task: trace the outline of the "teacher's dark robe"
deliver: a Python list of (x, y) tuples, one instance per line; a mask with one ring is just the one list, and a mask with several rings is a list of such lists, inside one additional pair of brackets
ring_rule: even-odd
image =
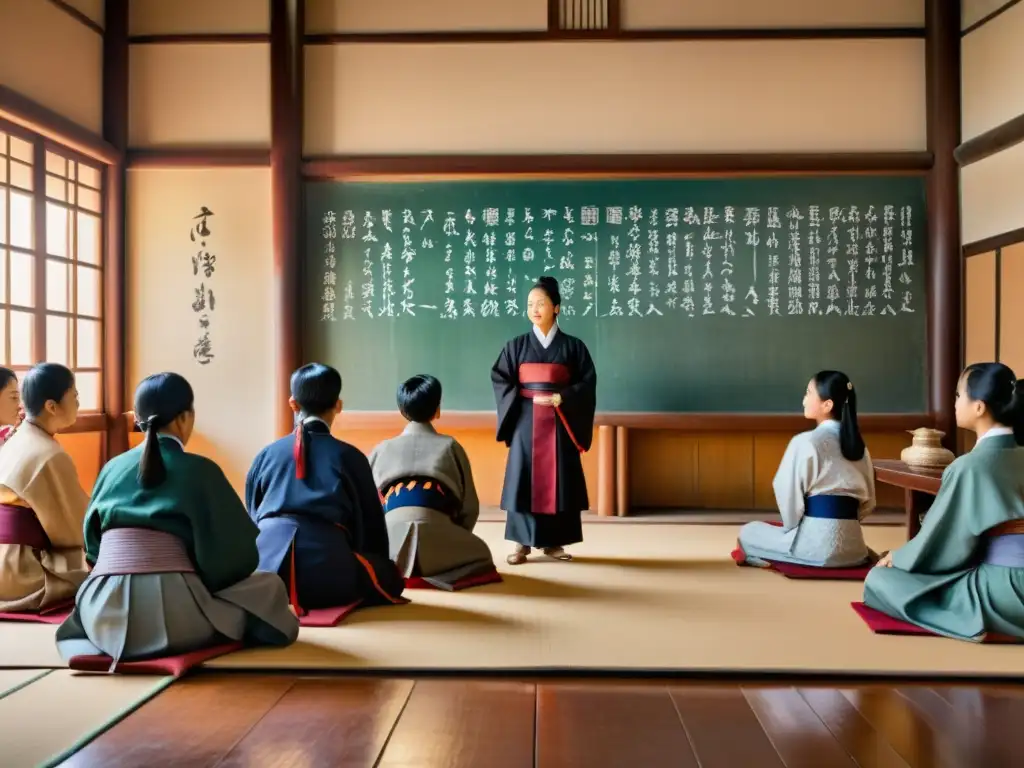
[[(500, 506), (507, 512), (505, 538), (529, 547), (554, 548), (582, 541), (581, 511), (590, 507), (580, 454), (591, 447), (596, 403), (596, 371), (586, 345), (579, 339), (562, 332), (555, 326), (547, 339), (541, 340), (539, 332), (532, 331), (512, 339), (505, 345), (491, 371), (498, 416), (497, 439), (509, 447)], [(560, 406), (534, 405), (533, 398), (557, 393), (563, 398)]]

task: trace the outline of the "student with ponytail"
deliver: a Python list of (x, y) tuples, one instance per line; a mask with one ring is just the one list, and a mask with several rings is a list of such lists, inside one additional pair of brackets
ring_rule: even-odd
[(818, 373), (808, 382), (803, 401), (804, 417), (817, 423), (816, 428), (793, 437), (788, 446), (774, 480), (773, 486), (782, 521), (781, 526), (758, 521), (745, 524), (740, 532), (739, 547), (747, 559), (744, 564), (763, 567), (771, 560), (818, 567), (845, 568), (864, 564), (875, 558), (865, 543), (859, 522), (875, 508), (873, 468), (857, 422), (857, 394), (853, 382), (842, 372), (826, 370)]
[(144, 444), (110, 460), (99, 473), (84, 526), (86, 556), (93, 569), (77, 594), (75, 610), (57, 631), (57, 648), (65, 660), (77, 655), (106, 654), (116, 661), (183, 654), (223, 641), (224, 637), (253, 644), (287, 646), (297, 638), (298, 622), (289, 607), (284, 583), (274, 574), (256, 572), (258, 561), (256, 542), (258, 531), (223, 472), (212, 460), (183, 450), (193, 432), (195, 417), (193, 390), (186, 379), (172, 372), (146, 377), (135, 391), (136, 422), (145, 434)]
[(983, 641), (989, 633), (1024, 640), (1024, 489), (1024, 384), (1004, 363), (988, 362), (968, 365), (958, 381), (955, 411), (957, 427), (976, 433), (974, 449), (953, 461), (944, 471), (940, 488), (917, 536), (882, 559), (865, 580), (864, 601), (869, 607), (944, 636), (975, 642)]
[(353, 446), (332, 436), (330, 427), (342, 408), (340, 373), (329, 366), (313, 363), (296, 370), (291, 379), (290, 407), (296, 415), (296, 431), (264, 448), (253, 462), (246, 480), (246, 502), (249, 514), (259, 527), (260, 569), (279, 574), (288, 586), (290, 603), (300, 617), (309, 609), (333, 608), (351, 604), (380, 605), (403, 603), (404, 580), (389, 555), (389, 541), (382, 505), (367, 457)]

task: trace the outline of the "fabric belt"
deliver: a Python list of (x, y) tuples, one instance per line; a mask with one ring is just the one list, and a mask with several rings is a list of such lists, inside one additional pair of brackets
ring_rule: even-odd
[(0, 544), (6, 544), (27, 546), (39, 550), (50, 550), (52, 546), (47, 534), (41, 525), (34, 511), (30, 508), (4, 504), (0, 504)]
[(982, 559), (982, 564), (1016, 568), (1024, 568), (1024, 534), (1016, 533), (997, 535), (987, 537), (985, 549)]
[(839, 495), (822, 495), (805, 496), (805, 517), (836, 520), (858, 520), (860, 501), (854, 497)]
[(102, 535), (99, 554), (91, 575), (130, 575), (164, 573), (194, 573), (195, 569), (182, 540), (174, 535), (158, 530), (134, 527), (108, 529)]
[(422, 507), (445, 513), (452, 509), (454, 505), (454, 497), (448, 493), (438, 481), (428, 478), (410, 478), (397, 482), (390, 487), (384, 496), (384, 511), (388, 512), (403, 507)]

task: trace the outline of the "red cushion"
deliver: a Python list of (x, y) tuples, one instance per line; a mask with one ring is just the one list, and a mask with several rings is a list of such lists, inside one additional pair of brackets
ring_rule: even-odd
[(300, 626), (311, 627), (331, 627), (336, 625), (360, 606), (361, 600), (355, 603), (348, 605), (308, 610), (306, 614), (298, 619)]
[[(864, 581), (874, 564), (868, 564), (851, 568), (829, 568), (766, 560), (768, 566), (764, 569), (775, 571), (790, 579), (835, 580), (849, 580)], [(739, 565), (744, 565), (746, 556), (741, 548), (736, 548), (730, 554), (731, 558)]]
[[(490, 571), (472, 576), (468, 576), (458, 580), (453, 584), (452, 591), (457, 591), (473, 587), (494, 583), (499, 583), (504, 581), (495, 568)], [(422, 578), (414, 576), (405, 579), (405, 587), (408, 589), (439, 589)]]
[(52, 624), (61, 624), (70, 615), (74, 608), (74, 600), (70, 600), (55, 605), (38, 612), (0, 612), (0, 621), (15, 621)]
[[(209, 647), (184, 654), (145, 660), (119, 662), (113, 672), (121, 674), (137, 674), (181, 676), (190, 669), (216, 657), (240, 650), (244, 645), (239, 642), (231, 642)], [(106, 655), (83, 655), (70, 658), (69, 666), (72, 670), (94, 672), (107, 672), (110, 668), (112, 658)]]
[[(940, 636), (927, 629), (890, 616), (868, 606), (862, 602), (852, 602), (851, 606), (873, 632), (879, 634), (929, 636)], [(1014, 644), (1024, 642), (1019, 639), (994, 633), (988, 633), (982, 642), (990, 644), (996, 643), (1001, 644)]]

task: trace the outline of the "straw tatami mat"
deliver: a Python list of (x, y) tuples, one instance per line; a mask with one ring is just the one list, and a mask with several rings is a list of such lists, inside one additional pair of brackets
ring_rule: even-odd
[[(245, 651), (211, 661), (207, 667), (240, 669), (459, 670), (538, 670), (759, 672), (1020, 677), (1024, 672), (1024, 647), (983, 646), (933, 637), (874, 636), (849, 606), (862, 597), (862, 582), (792, 581), (772, 572), (738, 567), (728, 558), (739, 528), (722, 526), (585, 525), (583, 543), (570, 548), (574, 562), (553, 562), (535, 554), (526, 565), (509, 566), (503, 561), (511, 546), (504, 540), (501, 524), (479, 524), (477, 531), (490, 543), (505, 582), (457, 593), (410, 590), (411, 605), (360, 610), (337, 628), (304, 628), (297, 643), (285, 649)], [(906, 539), (902, 528), (868, 527), (868, 543), (879, 551), (896, 547)]]
[[(963, 676), (1018, 677), (1024, 674), (1024, 646), (984, 646), (933, 637), (874, 636), (849, 606), (863, 597), (861, 582), (790, 580), (771, 572), (736, 566), (729, 557), (739, 527), (716, 525), (584, 525), (585, 542), (570, 547), (574, 562), (555, 562), (535, 553), (526, 565), (508, 566), (504, 560), (512, 545), (503, 539), (503, 524), (481, 523), (476, 530), (490, 544), (505, 582), (455, 593), (427, 590), (409, 590), (410, 605), (359, 610), (335, 628), (302, 628), (298, 642), (286, 649), (249, 649), (207, 662), (206, 668), (265, 670), (492, 671), (699, 672), (861, 674), (900, 676)], [(53, 647), (53, 626), (0, 624), (0, 667), (64, 667)], [(904, 528), (871, 526), (864, 529), (870, 546), (881, 552), (904, 543)]]
[(25, 768), (54, 765), (166, 687), (172, 678), (138, 676), (82, 675), (66, 670), (53, 670), (0, 699), (0, 764), (5, 768)]
[(12, 694), (23, 687), (48, 674), (49, 670), (31, 669), (0, 669), (0, 699)]

